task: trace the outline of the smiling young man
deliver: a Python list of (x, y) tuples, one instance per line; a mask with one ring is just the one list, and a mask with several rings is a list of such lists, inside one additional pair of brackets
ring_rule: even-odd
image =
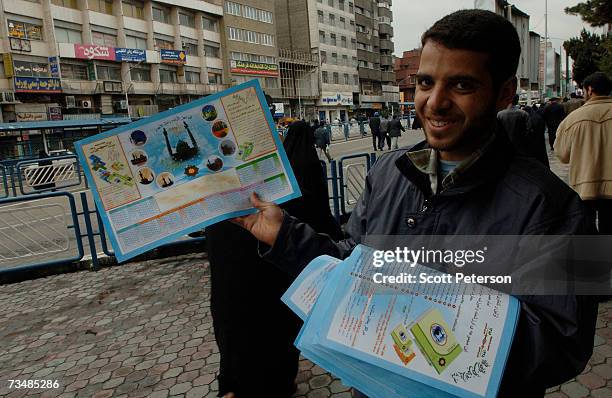
[[(507, 107), (516, 91), (516, 71), (521, 50), (518, 35), (510, 22), (491, 12), (479, 10), (462, 10), (449, 15), (436, 22), (422, 37), (422, 48), (415, 102), (418, 115), (423, 124), (426, 140), (410, 149), (393, 151), (379, 158), (367, 177), (364, 190), (346, 226), (347, 239), (336, 242), (296, 219), (285, 214), (274, 204), (261, 201), (253, 194), (252, 201), (260, 212), (235, 220), (269, 247), (263, 257), (293, 275), (297, 275), (309, 261), (322, 254), (343, 258), (368, 235), (566, 235), (594, 233), (593, 215), (570, 188), (536, 160), (516, 155), (506, 133), (495, 125), (497, 112)], [(499, 397), (542, 397), (547, 387), (559, 384), (579, 374), (591, 356), (597, 307), (594, 299), (577, 296), (530, 296), (520, 297), (522, 309), (510, 356), (505, 370)]]

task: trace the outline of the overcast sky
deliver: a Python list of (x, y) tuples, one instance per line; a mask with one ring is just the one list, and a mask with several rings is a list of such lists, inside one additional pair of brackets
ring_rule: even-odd
[[(392, 4), (394, 33), (395, 55), (400, 56), (403, 51), (419, 47), (421, 34), (437, 20), (449, 13), (456, 10), (474, 7), (474, 0), (394, 0)], [(572, 37), (578, 36), (583, 27), (601, 34), (602, 28), (593, 29), (586, 24), (577, 16), (566, 15), (563, 11), (565, 7), (573, 6), (582, 0), (548, 0), (548, 34), (557, 52), (563, 41)], [(544, 37), (545, 25), (544, 21), (545, 7), (545, 0), (510, 0), (516, 7), (530, 16), (530, 29)]]

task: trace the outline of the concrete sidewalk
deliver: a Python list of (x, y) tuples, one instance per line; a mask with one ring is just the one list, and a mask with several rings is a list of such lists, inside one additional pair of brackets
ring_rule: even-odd
[[(172, 258), (130, 263), (93, 272), (85, 271), (54, 276), (0, 287), (0, 396), (15, 397), (31, 396), (50, 397), (216, 397), (217, 385), (215, 379), (219, 364), (219, 354), (214, 338), (210, 313), (210, 273), (205, 254), (191, 254)], [(612, 302), (600, 305), (594, 354), (584, 373), (571, 381), (550, 391), (549, 398), (578, 397), (612, 397)], [(298, 397), (324, 397), (349, 398), (351, 392), (330, 374), (306, 360), (301, 360), (298, 381)], [(54, 389), (9, 388), (8, 382), (12, 380), (57, 380), (59, 387)], [(567, 175), (567, 170), (551, 158), (554, 171), (564, 179)]]

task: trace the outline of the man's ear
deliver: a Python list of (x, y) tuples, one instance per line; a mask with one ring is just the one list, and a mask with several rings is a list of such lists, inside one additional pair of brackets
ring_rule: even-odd
[(515, 75), (513, 77), (504, 82), (501, 86), (498, 92), (498, 96), (497, 100), (496, 107), (497, 112), (507, 108), (512, 102), (513, 97), (516, 93), (517, 87), (517, 80)]

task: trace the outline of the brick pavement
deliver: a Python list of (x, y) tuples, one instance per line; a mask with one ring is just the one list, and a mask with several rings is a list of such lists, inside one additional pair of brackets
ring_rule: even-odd
[[(205, 254), (191, 254), (183, 256), (132, 263), (103, 269), (96, 273), (86, 271), (54, 276), (0, 287), (0, 396), (12, 397), (215, 397), (217, 389), (215, 378), (219, 362), (219, 354), (214, 338), (210, 313), (210, 276)], [(585, 371), (575, 379), (549, 391), (547, 398), (612, 397), (612, 302), (600, 305), (594, 353)], [(296, 397), (323, 397), (350, 398), (350, 390), (322, 369), (306, 360), (301, 360)], [(24, 389), (8, 389), (8, 379), (57, 380), (60, 387), (50, 390)], [(565, 179), (568, 171), (551, 158), (553, 170)]]

